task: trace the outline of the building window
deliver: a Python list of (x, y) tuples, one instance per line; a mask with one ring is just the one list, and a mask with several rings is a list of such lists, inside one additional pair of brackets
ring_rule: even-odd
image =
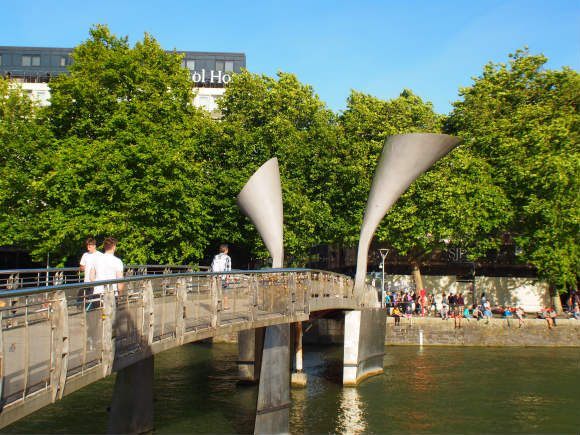
[(23, 55), (22, 58), (22, 66), (40, 66), (40, 56), (38, 55)]
[(66, 66), (66, 58), (65, 56), (61, 56), (59, 62), (59, 66), (62, 67)]
[(234, 70), (234, 63), (233, 61), (221, 60), (217, 60), (216, 63), (216, 69), (217, 71), (228, 72), (233, 72)]
[(195, 70), (195, 60), (189, 59), (186, 60), (186, 65), (187, 69), (191, 70), (191, 71)]

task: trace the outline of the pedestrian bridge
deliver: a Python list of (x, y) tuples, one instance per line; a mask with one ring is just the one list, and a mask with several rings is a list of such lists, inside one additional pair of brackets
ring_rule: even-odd
[[(105, 291), (95, 299), (90, 288), (81, 283), (66, 284), (65, 275), (55, 275), (54, 286), (24, 288), (24, 278), (18, 273), (9, 275), (5, 284), (6, 292), (0, 292), (0, 349), (1, 396), (0, 428), (84, 386), (117, 372), (109, 419), (109, 431), (116, 433), (141, 433), (153, 430), (153, 369), (154, 355), (170, 348), (226, 333), (239, 332), (239, 365), (242, 378), (259, 382), (255, 433), (288, 433), (288, 421), (291, 347), (296, 374), (301, 376), (301, 324), (317, 313), (336, 310), (345, 311), (343, 384), (353, 385), (363, 378), (383, 371), (385, 311), (380, 309), (375, 290), (365, 284), (369, 248), (374, 233), (384, 215), (413, 180), (459, 143), (458, 139), (445, 135), (415, 134), (391, 136), (386, 142), (373, 180), (360, 232), (355, 281), (345, 276), (317, 270), (281, 268), (284, 262), (282, 187), (277, 158), (269, 159), (251, 176), (237, 197), (238, 207), (254, 224), (272, 258), (273, 269), (223, 274), (200, 272), (169, 273), (150, 275), (138, 270), (137, 275), (116, 281), (99, 282)], [(47, 271), (45, 285), (51, 279)]]
[[(312, 314), (332, 310), (370, 310), (377, 305), (377, 293), (371, 286), (355, 293), (351, 277), (312, 269), (270, 269), (257, 271), (233, 271), (226, 276), (208, 272), (171, 273), (134, 276), (119, 280), (101, 282), (105, 289), (103, 295), (91, 295), (93, 289), (81, 282), (38, 287), (16, 288), (0, 292), (1, 309), (0, 360), (2, 409), (0, 413), (0, 428), (91, 383), (150, 359), (152, 372), (152, 356), (174, 347), (224, 334), (279, 325), (295, 324), (308, 320)], [(364, 358), (367, 367), (354, 376), (354, 383), (370, 368), (382, 368), (383, 333), (378, 352), (373, 350), (375, 364), (370, 364), (367, 357), (356, 357), (354, 362), (346, 365), (358, 367)]]

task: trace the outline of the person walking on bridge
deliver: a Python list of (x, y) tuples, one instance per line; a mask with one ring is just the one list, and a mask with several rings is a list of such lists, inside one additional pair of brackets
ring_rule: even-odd
[(95, 262), (98, 256), (103, 255), (101, 252), (96, 249), (96, 241), (93, 237), (86, 238), (86, 245), (87, 251), (82, 256), (80, 262), (80, 271), (84, 273), (84, 282), (90, 282), (91, 273), (94, 267)]
[[(211, 264), (211, 272), (226, 272), (231, 271), (231, 259), (228, 254), (229, 248), (227, 244), (221, 244), (219, 248), (219, 253), (215, 255)], [(223, 300), (224, 310), (229, 309), (227, 296), (226, 291), (227, 286), (228, 287), (228, 275), (221, 275), (221, 283), (223, 291)]]
[[(114, 255), (118, 243), (116, 239), (108, 236), (104, 241), (103, 246), (105, 253), (98, 257), (91, 274), (91, 281), (99, 281), (120, 279), (123, 278), (124, 266), (122, 260)], [(116, 293), (123, 290), (123, 283), (117, 284), (113, 284), (113, 289)], [(102, 294), (104, 291), (104, 286), (95, 286), (94, 294)]]
[[(87, 283), (91, 281), (91, 275), (94, 269), (94, 266), (97, 258), (103, 254), (95, 248), (97, 244), (95, 239), (91, 237), (88, 237), (85, 242), (87, 251), (82, 256), (80, 262), (80, 271), (84, 273), (84, 282)], [(77, 295), (77, 301), (86, 304), (89, 309), (91, 306), (91, 299), (90, 295), (93, 294), (93, 290), (89, 288), (82, 288)]]

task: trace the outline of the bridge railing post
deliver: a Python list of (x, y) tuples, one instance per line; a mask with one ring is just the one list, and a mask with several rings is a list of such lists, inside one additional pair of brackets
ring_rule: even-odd
[[(57, 291), (51, 297), (50, 305), (51, 337), (52, 337), (51, 350), (50, 382), (51, 396), (52, 403), (62, 398), (64, 391), (68, 366), (69, 344), (69, 333), (68, 310), (65, 291)], [(25, 320), (28, 325), (28, 311)], [(27, 343), (30, 336), (26, 336)]]
[(288, 311), (290, 315), (294, 315), (296, 311), (296, 280), (295, 273), (289, 273), (287, 277), (288, 281), (288, 287), (287, 285), (289, 296), (289, 309)]
[(313, 272), (308, 272), (306, 279), (305, 304), (305, 312), (306, 314), (310, 314), (311, 310), (311, 299), (313, 291)]
[(184, 279), (180, 278), (181, 279), (177, 279), (176, 288), (176, 322), (175, 326), (176, 332), (176, 340), (179, 345), (183, 344), (184, 340), (185, 328), (186, 308), (185, 304), (187, 297), (187, 293), (186, 284)]
[(112, 371), (115, 355), (115, 339), (113, 336), (113, 331), (116, 314), (115, 292), (112, 285), (105, 285), (104, 292), (102, 295), (102, 313), (101, 317), (102, 325), (102, 359), (103, 377), (110, 375)]
[(254, 321), (257, 319), (258, 313), (258, 275), (250, 275), (249, 281), (250, 295), (250, 312), (251, 320)]
[(300, 298), (301, 310), (305, 314), (309, 314), (310, 312), (308, 305), (308, 288), (309, 282), (310, 272), (300, 273), (300, 279), (298, 283), (300, 290)]
[[(335, 275), (334, 274), (329, 276), (332, 282), (332, 296), (336, 295), (337, 293), (337, 279)], [(330, 297), (330, 295), (326, 295), (329, 297)]]
[(211, 328), (216, 328), (220, 325), (221, 302), (220, 292), (221, 288), (221, 281), (220, 277), (216, 275), (210, 277), (211, 283), (210, 291), (211, 295)]
[(143, 323), (142, 340), (143, 344), (149, 347), (152, 345), (154, 337), (155, 321), (155, 312), (154, 305), (155, 303), (152, 280), (147, 280), (143, 282), (142, 296), (143, 308)]

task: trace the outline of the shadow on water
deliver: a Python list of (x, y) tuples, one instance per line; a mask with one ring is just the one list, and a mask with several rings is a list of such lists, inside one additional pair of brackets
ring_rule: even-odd
[[(159, 370), (156, 374), (155, 402), (155, 423), (157, 433), (253, 433), (257, 396), (257, 386), (239, 386), (235, 376), (237, 372), (237, 345), (192, 344), (183, 346), (180, 352), (171, 351), (159, 355)], [(196, 363), (191, 365), (192, 359)], [(169, 364), (171, 369), (166, 369)]]

